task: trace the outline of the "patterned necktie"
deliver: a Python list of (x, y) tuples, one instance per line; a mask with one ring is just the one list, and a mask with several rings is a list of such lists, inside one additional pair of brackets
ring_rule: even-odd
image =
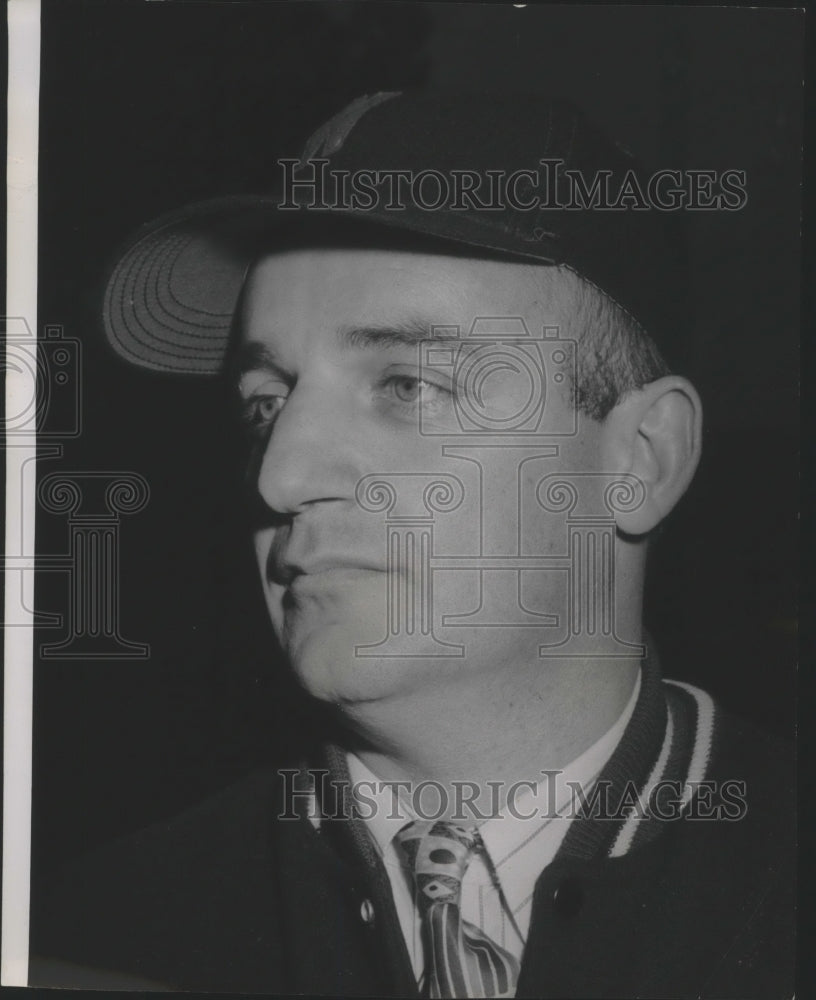
[(462, 880), (478, 839), (477, 833), (443, 821), (412, 821), (396, 835), (413, 873), (426, 950), (425, 994), (431, 998), (514, 997), (520, 965), (515, 957), (495, 943), (474, 925), (460, 918), (460, 899)]

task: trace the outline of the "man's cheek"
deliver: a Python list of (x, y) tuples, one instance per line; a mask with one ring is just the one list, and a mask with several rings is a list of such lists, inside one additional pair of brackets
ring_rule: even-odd
[(383, 574), (372, 574), (369, 579), (333, 592), (301, 595), (294, 599), (283, 588), (272, 585), (269, 589), (268, 600), (273, 627), (287, 646), (290, 642), (296, 645), (308, 636), (315, 638), (331, 635), (333, 647), (337, 655), (355, 657), (359, 655), (366, 656), (366, 650), (357, 648), (378, 644), (387, 637), (387, 606)]

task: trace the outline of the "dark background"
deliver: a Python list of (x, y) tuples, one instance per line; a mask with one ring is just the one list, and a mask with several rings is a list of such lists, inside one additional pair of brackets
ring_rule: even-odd
[[(124, 638), (151, 644), (144, 661), (41, 661), (35, 672), (34, 892), (51, 867), (69, 856), (176, 810), (274, 755), (291, 719), (279, 660), (254, 581), (248, 543), (238, 529), (234, 446), (215, 383), (132, 371), (104, 346), (99, 319), (105, 272), (119, 244), (143, 221), (186, 202), (219, 194), (268, 190), (277, 178), (276, 157), (297, 154), (310, 130), (360, 93), (414, 86), (461, 90), (542, 91), (568, 95), (647, 163), (670, 168), (746, 169), (749, 201), (740, 213), (701, 213), (690, 220), (688, 365), (706, 404), (704, 456), (699, 476), (656, 545), (647, 596), (647, 621), (658, 641), (666, 675), (704, 685), (723, 705), (780, 735), (791, 736), (794, 717), (796, 637), (799, 222), (802, 15), (792, 11), (743, 9), (388, 3), (220, 3), (45, 0), (43, 7), (40, 182), (40, 324), (58, 324), (82, 342), (82, 435), (65, 443), (64, 458), (41, 462), (41, 476), (58, 469), (140, 472), (151, 485), (149, 506), (121, 523), (121, 619)], [(39, 552), (65, 550), (65, 521), (39, 511), (37, 531)], [(41, 575), (36, 607), (64, 612), (68, 589), (58, 574)], [(54, 642), (60, 633), (41, 630), (37, 642)]]

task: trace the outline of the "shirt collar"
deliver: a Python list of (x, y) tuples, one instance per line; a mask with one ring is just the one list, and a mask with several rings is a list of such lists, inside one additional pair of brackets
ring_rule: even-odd
[(381, 857), (388, 857), (394, 837), (409, 822), (417, 818), (411, 807), (408, 797), (404, 794), (400, 795), (394, 784), (382, 781), (354, 754), (348, 751), (347, 758), (348, 772), (353, 796), (357, 803), (360, 814), (379, 851)]
[(586, 795), (619, 744), (633, 713), (640, 691), (640, 673), (638, 673), (631, 696), (618, 719), (600, 738), (562, 770), (552, 772), (534, 787), (527, 786), (515, 799), (512, 810), (506, 809), (498, 816), (483, 823), (479, 829), (481, 839), (510, 911), (514, 914), (531, 894), (535, 879), (553, 859), (565, 837), (571, 823), (576, 787)]
[[(640, 693), (641, 679), (639, 671), (630, 698), (617, 720), (598, 740), (562, 770), (552, 773), (534, 786), (522, 785), (513, 799), (513, 809), (506, 808), (480, 825), (479, 832), (485, 848), (504, 885), (503, 868), (508, 874), (518, 866), (512, 864), (512, 856), (525, 842), (534, 838), (537, 831), (551, 822), (556, 823), (550, 837), (542, 840), (542, 854), (553, 854), (563, 839), (569, 824), (564, 819), (551, 820), (553, 813), (563, 812), (572, 800), (575, 786), (587, 791), (614, 753), (631, 719)], [(348, 775), (364, 821), (381, 857), (391, 859), (395, 851), (393, 841), (396, 834), (410, 821), (417, 818), (406, 795), (399, 796), (393, 784), (381, 782), (356, 754), (348, 752), (347, 757)], [(530, 870), (526, 862), (523, 869)]]

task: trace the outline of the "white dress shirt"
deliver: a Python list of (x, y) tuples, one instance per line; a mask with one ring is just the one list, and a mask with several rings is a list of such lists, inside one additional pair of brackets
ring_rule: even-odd
[[(631, 696), (623, 712), (610, 729), (566, 768), (535, 786), (523, 785), (513, 799), (514, 809), (505, 809), (478, 825), (483, 848), (477, 848), (463, 879), (460, 907), (462, 918), (478, 927), (520, 960), (529, 930), (534, 886), (542, 870), (552, 861), (567, 832), (575, 810), (575, 788), (579, 786), (586, 796), (617, 746), (634, 709), (640, 687), (639, 673)], [(396, 800), (394, 787), (379, 780), (354, 754), (347, 755), (352, 788), (362, 782), (366, 803), (363, 816), (390, 878), (396, 909), (418, 982), (421, 986), (425, 958), (421, 933), (421, 918), (416, 904), (412, 874), (404, 865), (402, 854), (393, 837), (415, 816), (408, 796)], [(423, 798), (423, 812), (429, 810)], [(473, 820), (460, 825), (473, 826)]]

